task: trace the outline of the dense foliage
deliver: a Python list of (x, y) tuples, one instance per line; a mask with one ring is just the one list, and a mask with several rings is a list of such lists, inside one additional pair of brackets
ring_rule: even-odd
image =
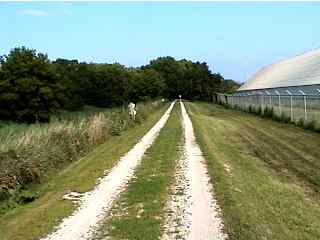
[(142, 67), (144, 69), (153, 69), (157, 71), (164, 77), (166, 86), (165, 90), (163, 93), (165, 97), (171, 98), (175, 98), (181, 94), (185, 98), (190, 99), (194, 99), (211, 100), (213, 93), (219, 91), (219, 88), (224, 78), (219, 74), (213, 74), (209, 69), (208, 65), (204, 62), (202, 63), (189, 61), (185, 59), (178, 61), (171, 57), (162, 57), (151, 61), (149, 65)]
[(225, 79), (222, 83), (220, 87), (220, 93), (224, 93), (231, 94), (236, 92), (241, 85), (241, 84), (238, 83), (230, 79)]
[(6, 119), (13, 119), (30, 121), (43, 120), (48, 120), (48, 113), (62, 107), (63, 93), (62, 85), (60, 85), (47, 56), (40, 53), (37, 54), (35, 50), (31, 50), (24, 48), (18, 48), (11, 51), (9, 55), (1, 57), (0, 92), (0, 117)]
[(185, 98), (190, 99), (211, 100), (214, 92), (228, 92), (230, 83), (226, 82), (220, 74), (212, 73), (206, 63), (194, 62), (183, 59), (179, 61), (171, 57), (161, 57), (151, 61), (148, 65), (136, 68), (128, 68), (117, 63), (113, 64), (100, 64), (80, 62), (76, 60), (58, 59), (51, 62), (45, 54), (39, 53), (32, 49), (23, 47), (14, 49), (7, 55), (0, 57), (0, 119), (6, 119), (31, 122), (40, 121), (48, 121), (51, 113), (59, 109), (75, 110), (80, 109), (85, 105), (91, 105), (99, 107), (107, 107), (118, 106), (132, 101), (136, 102), (161, 97), (173, 99), (181, 94)]

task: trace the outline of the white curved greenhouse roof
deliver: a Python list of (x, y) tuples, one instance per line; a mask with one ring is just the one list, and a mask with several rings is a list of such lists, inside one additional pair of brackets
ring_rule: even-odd
[(272, 88), (309, 85), (320, 84), (320, 48), (307, 53), (273, 64), (264, 68), (259, 71), (242, 86), (239, 89), (239, 91)]

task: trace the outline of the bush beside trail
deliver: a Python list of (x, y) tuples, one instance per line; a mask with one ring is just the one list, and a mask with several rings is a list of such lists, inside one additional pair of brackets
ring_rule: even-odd
[[(158, 101), (138, 104), (138, 113), (136, 121), (132, 121), (129, 116), (126, 108), (100, 109), (96, 109), (89, 111), (85, 114), (80, 112), (71, 114), (67, 113), (54, 117), (51, 123), (26, 125), (24, 130), (20, 129), (16, 133), (9, 135), (11, 137), (0, 136), (1, 149), (0, 150), (0, 201), (8, 199), (12, 200), (0, 205), (0, 212), (12, 207), (18, 203), (29, 201), (36, 197), (36, 193), (32, 193), (28, 191), (30, 184), (36, 184), (44, 182), (48, 177), (66, 166), (72, 162), (82, 157), (96, 146), (102, 143), (111, 135), (119, 135), (128, 128), (130, 128), (146, 119), (150, 113), (162, 107), (164, 103)], [(13, 128), (12, 123), (9, 128)], [(19, 128), (19, 124), (14, 124)]]

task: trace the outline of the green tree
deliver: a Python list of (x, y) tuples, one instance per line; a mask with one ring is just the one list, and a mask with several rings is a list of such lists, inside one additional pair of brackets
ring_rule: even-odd
[(235, 81), (230, 79), (225, 79), (227, 80), (221, 81), (220, 87), (219, 89), (221, 93), (226, 93), (231, 94), (236, 92), (241, 85), (241, 84)]
[(79, 81), (79, 65), (78, 60), (71, 60), (58, 58), (52, 63), (53, 65), (54, 71), (58, 79), (60, 84), (64, 86), (64, 93), (66, 101), (63, 103), (65, 109), (70, 110), (76, 110), (81, 109), (84, 105), (84, 101), (81, 95), (83, 91), (82, 86)]
[(49, 114), (60, 108), (63, 99), (62, 86), (58, 84), (57, 79), (50, 64), (48, 57), (42, 53), (38, 53), (34, 50), (23, 47), (13, 49), (8, 55), (1, 58), (1, 68), (2, 76), (0, 80), (0, 118), (31, 122), (38, 121), (49, 121)]
[(149, 65), (142, 67), (144, 69), (151, 69), (155, 70), (161, 74), (165, 82), (165, 86), (164, 95), (169, 98), (177, 98), (177, 96), (181, 94), (184, 98), (188, 99), (192, 99), (211, 100), (213, 93), (217, 91), (223, 78), (220, 74), (212, 74), (206, 62), (193, 62), (185, 59), (178, 61), (171, 57), (161, 57), (151, 61)]
[(69, 110), (77, 110), (86, 104), (101, 107), (119, 106), (130, 101), (138, 102), (163, 96), (172, 99), (177, 98), (180, 94), (187, 99), (211, 100), (214, 92), (233, 92), (237, 87), (235, 82), (223, 79), (222, 75), (218, 73), (212, 73), (206, 62), (194, 62), (185, 59), (177, 60), (170, 56), (157, 58), (145, 66), (138, 68), (128, 68), (117, 63), (113, 64), (80, 63), (76, 60), (71, 60), (58, 58), (54, 62), (50, 62), (47, 55), (39, 53), (34, 50), (23, 47), (13, 49), (8, 56), (0, 56), (0, 118), (24, 121), (48, 121), (50, 113), (62, 108)]
[(153, 99), (162, 95), (165, 88), (165, 81), (161, 74), (156, 71), (152, 69), (146, 69), (142, 70), (138, 69), (139, 70), (134, 70), (130, 71), (129, 90), (129, 100), (134, 102), (143, 101), (150, 99)]
[(128, 100), (128, 89), (129, 75), (127, 69), (123, 65), (117, 64), (100, 64), (96, 65), (97, 75), (93, 82), (91, 82), (93, 92), (96, 94), (93, 98), (94, 100), (93, 104), (97, 106), (104, 107), (108, 107), (120, 105), (126, 103)]
[(151, 69), (155, 70), (161, 74), (165, 81), (166, 87), (164, 94), (167, 98), (171, 98), (172, 99), (177, 98), (178, 95), (181, 94), (183, 78), (183, 69), (181, 64), (172, 57), (167, 56), (169, 57), (160, 57), (156, 59), (151, 61), (149, 65), (148, 65), (142, 68), (145, 69)]

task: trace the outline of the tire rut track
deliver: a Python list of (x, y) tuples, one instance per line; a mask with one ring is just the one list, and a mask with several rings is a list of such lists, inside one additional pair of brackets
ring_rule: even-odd
[(116, 165), (106, 176), (101, 178), (98, 185), (91, 191), (86, 193), (82, 199), (79, 208), (70, 216), (64, 219), (62, 223), (57, 227), (56, 231), (43, 238), (43, 240), (68, 240), (72, 239), (77, 240), (81, 240), (90, 239), (97, 228), (99, 224), (110, 209), (115, 200), (119, 197), (120, 193), (124, 191), (128, 182), (134, 175), (134, 171), (139, 164), (145, 152), (152, 144), (159, 134), (160, 130), (164, 127), (169, 117), (175, 103), (173, 101), (170, 106), (161, 118), (126, 155), (122, 157)]
[(169, 212), (164, 225), (164, 234), (161, 238), (165, 240), (172, 239), (209, 240), (222, 240), (227, 239), (227, 235), (223, 231), (223, 223), (220, 217), (220, 209), (216, 201), (213, 196), (213, 188), (209, 180), (203, 155), (196, 141), (193, 129), (192, 123), (184, 106), (183, 102), (180, 102), (182, 117), (182, 123), (184, 130), (184, 134), (185, 140), (183, 149), (184, 153), (177, 167), (176, 182), (173, 188), (173, 194), (168, 203)]

